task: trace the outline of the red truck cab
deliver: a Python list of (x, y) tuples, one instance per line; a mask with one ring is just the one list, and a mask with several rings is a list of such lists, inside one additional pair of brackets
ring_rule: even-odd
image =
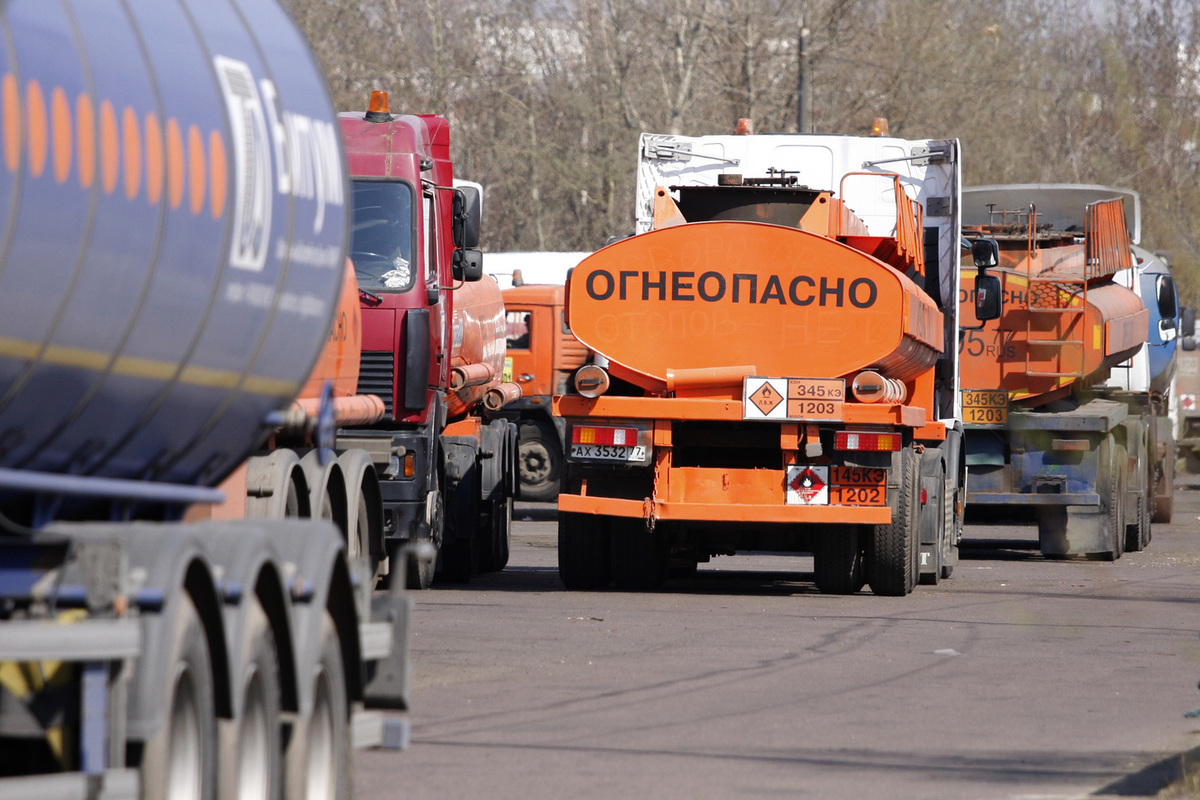
[[(387, 410), (381, 423), (349, 434), (374, 457), (383, 495), (385, 547), (392, 549), (405, 540), (428, 538), (439, 551), (438, 566), (410, 566), (409, 585), (427, 587), (437, 568), (449, 578), (464, 580), (474, 571), (501, 569), (507, 560), (508, 519), (515, 488), (516, 431), (506, 420), (488, 420), (481, 415), (484, 393), (500, 384), (504, 357), (504, 310), (498, 287), (492, 279), (482, 280), (482, 261), (478, 246), (481, 198), (478, 190), (454, 187), (449, 121), (438, 115), (393, 115), (388, 111), (385, 93), (375, 92), (369, 112), (341, 113), (339, 119), (351, 176), (352, 239), (350, 253), (356, 271), (363, 317), (362, 352), (359, 393), (381, 396)], [(465, 369), (471, 374), (450, 390), (455, 369)]]

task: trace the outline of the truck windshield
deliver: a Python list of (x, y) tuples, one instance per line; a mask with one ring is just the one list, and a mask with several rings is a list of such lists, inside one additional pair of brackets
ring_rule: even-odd
[(352, 188), (353, 200), (353, 221), (350, 257), (354, 264), (359, 286), (365, 289), (404, 292), (413, 286), (414, 270), (412, 264), (414, 222), (413, 217), (413, 190), (408, 184), (396, 182), (355, 181)]

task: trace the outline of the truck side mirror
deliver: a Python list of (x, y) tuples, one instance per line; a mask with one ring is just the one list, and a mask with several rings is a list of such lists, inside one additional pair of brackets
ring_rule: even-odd
[(481, 223), (481, 196), (478, 190), (472, 186), (462, 186), (454, 190), (452, 232), (452, 239), (456, 248), (475, 248), (479, 246)]
[(455, 280), (469, 282), (479, 281), (483, 278), (482, 252), (476, 249), (459, 248), (453, 252), (452, 273)]
[(982, 269), (975, 279), (975, 313), (978, 320), (983, 322), (999, 318), (1002, 312), (1002, 290), (1000, 277), (985, 274)]
[(973, 241), (972, 246), (972, 253), (974, 265), (979, 268), (984, 269), (996, 267), (999, 263), (999, 248), (997, 240), (983, 238)]
[(1177, 313), (1177, 304), (1176, 293), (1173, 281), (1169, 276), (1160, 276), (1157, 281), (1156, 291), (1159, 316), (1165, 320), (1174, 320)]

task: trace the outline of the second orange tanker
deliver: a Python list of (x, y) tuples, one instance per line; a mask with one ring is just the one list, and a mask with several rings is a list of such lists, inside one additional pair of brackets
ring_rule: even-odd
[[(1112, 280), (1115, 273), (1132, 268), (1133, 260), (1123, 201), (1117, 190), (1079, 192), (1070, 220), (1060, 213), (1039, 215), (1033, 186), (1029, 199), (1014, 211), (991, 206), (983, 212), (989, 223), (964, 228), (966, 239), (990, 238), (999, 244), (999, 264), (993, 272), (1002, 285), (1003, 311), (996, 320), (975, 324), (976, 273), (964, 269), (960, 298), (964, 327), (959, 343), (970, 504), (984, 506), (1030, 506), (1036, 511), (1042, 553), (1055, 556), (1083, 555), (1114, 560), (1127, 548), (1140, 549), (1148, 539), (1150, 513), (1147, 458), (1149, 430), (1125, 399), (1103, 385), (1112, 368), (1134, 355), (1147, 339), (1148, 312), (1137, 295)], [(964, 217), (971, 219), (970, 207), (988, 203), (988, 196), (966, 191)]]

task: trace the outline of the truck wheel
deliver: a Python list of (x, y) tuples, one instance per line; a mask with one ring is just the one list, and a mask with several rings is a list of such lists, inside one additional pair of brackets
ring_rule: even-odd
[[(437, 565), (440, 560), (444, 539), (445, 517), (444, 497), (441, 492), (439, 472), (435, 469), (429, 495), (432, 499), (431, 521), (429, 525), (429, 540), (434, 547), (434, 557), (430, 559), (422, 559), (411, 557), (407, 560), (406, 588), (411, 589), (424, 590), (429, 588), (433, 582)], [(397, 552), (405, 542), (398, 540), (390, 545), (389, 562), (393, 565), (400, 562)]]
[(943, 548), (940, 570), (940, 579), (945, 580), (950, 578), (959, 559), (959, 548), (961, 520), (956, 512), (957, 502), (955, 487), (948, 479), (943, 490), (944, 502), (944, 533)]
[(580, 591), (592, 591), (605, 588), (612, 582), (611, 557), (611, 536), (608, 518), (593, 515), (563, 512), (559, 514), (558, 533), (558, 559), (560, 579), (567, 590)]
[[(1166, 454), (1162, 459), (1162, 474), (1159, 480), (1155, 481), (1153, 490), (1155, 499), (1152, 516), (1152, 521), (1156, 523), (1170, 524), (1173, 512), (1173, 496), (1176, 460), (1175, 455), (1175, 444), (1174, 437), (1170, 435), (1162, 445)], [(1153, 531), (1148, 531), (1147, 542), (1148, 544)], [(1153, 474), (1157, 474), (1158, 470), (1153, 468)]]
[(339, 454), (337, 459), (341, 472), (345, 506), (347, 555), (352, 558), (365, 558), (368, 562), (373, 585), (384, 577), (383, 565), (385, 553), (383, 526), (383, 507), (379, 482), (370, 456), (362, 449), (350, 449)]
[(647, 530), (643, 519), (618, 517), (611, 520), (611, 559), (613, 579), (617, 588), (626, 591), (648, 591), (660, 588), (668, 576), (670, 563), (668, 542), (661, 534)]
[(291, 800), (348, 800), (350, 793), (349, 707), (340, 642), (331, 614), (326, 610), (322, 621), (319, 659), (312, 674), (300, 679), (312, 681), (313, 706), (309, 716), (296, 722), (287, 750), (287, 797)]
[[(924, 523), (920, 521), (920, 515), (924, 514), (935, 523), (937, 531), (935, 542), (930, 550), (931, 564), (922, 565), (921, 560), (924, 556), (925, 544), (920, 545), (922, 549), (918, 562), (918, 583), (922, 585), (937, 585), (941, 579), (944, 561), (946, 557), (946, 541), (950, 535), (947, 509), (949, 500), (947, 493), (950, 487), (944, 475), (944, 467), (937, 476), (937, 481), (930, 484), (937, 487), (936, 497), (940, 498), (938, 507), (934, 509), (918, 504), (919, 530), (923, 528)], [(926, 481), (924, 475), (920, 481)]]
[(519, 464), (522, 499), (530, 501), (551, 501), (558, 495), (563, 458), (559, 438), (552, 425), (541, 421), (524, 423), (520, 426), (519, 441)]
[(1126, 525), (1124, 548), (1127, 552), (1137, 552), (1142, 550), (1148, 542), (1148, 536), (1150, 521), (1147, 505), (1147, 496), (1139, 494), (1136, 498), (1135, 508), (1126, 510), (1132, 512), (1133, 520)]
[(257, 598), (253, 598), (249, 604), (243, 651), (243, 662), (234, 674), (237, 681), (236, 690), (241, 693), (238, 718), (221, 722), (220, 743), (221, 797), (232, 797), (241, 800), (271, 800), (282, 797), (282, 753), (280, 707), (281, 691), (276, 643), (266, 614)]
[(442, 565), (442, 577), (445, 581), (453, 583), (465, 583), (469, 581), (472, 575), (479, 572), (479, 552), (473, 536), (467, 536), (448, 543), (444, 543), (439, 558)]
[(1200, 474), (1200, 455), (1190, 450), (1184, 450), (1183, 452), (1185, 471), (1192, 474)]
[(510, 535), (512, 511), (512, 498), (504, 497), (490, 501), (490, 510), (487, 516), (488, 528), (490, 535), (490, 544), (486, 557), (480, 559), (480, 569), (484, 572), (495, 572), (503, 570), (508, 562), (510, 554)]
[[(1104, 517), (1109, 544), (1109, 549), (1103, 552), (1088, 554), (1092, 560), (1114, 561), (1119, 559), (1123, 552), (1126, 537), (1124, 508), (1123, 504), (1127, 471), (1127, 450), (1110, 436), (1101, 444), (1099, 461), (1101, 472), (1098, 477), (1101, 484), (1107, 483), (1107, 490), (1101, 497), (1101, 511)], [(1111, 457), (1105, 458), (1106, 451)]]
[[(1161, 495), (1156, 499), (1156, 503), (1152, 521), (1157, 523), (1170, 524), (1172, 519), (1173, 511), (1173, 495), (1169, 493), (1165, 495)], [(1151, 536), (1148, 532), (1147, 543), (1150, 541)]]
[(190, 597), (184, 592), (180, 597), (174, 621), (169, 671), (170, 683), (163, 688), (162, 707), (167, 709), (167, 719), (156, 735), (145, 743), (141, 767), (142, 797), (146, 800), (211, 800), (216, 797), (216, 752), (217, 738), (213, 672), (206, 635), (197, 610)]
[(865, 583), (865, 564), (858, 526), (854, 526), (849, 530), (830, 530), (823, 532), (814, 549), (814, 580), (819, 591), (828, 594), (853, 594), (862, 589)]
[(898, 487), (889, 503), (892, 513), (892, 523), (874, 526), (868, 566), (868, 581), (874, 594), (885, 596), (904, 596), (912, 591), (918, 580), (920, 543), (917, 512), (918, 494), (918, 456), (909, 446), (900, 453), (901, 474)]

